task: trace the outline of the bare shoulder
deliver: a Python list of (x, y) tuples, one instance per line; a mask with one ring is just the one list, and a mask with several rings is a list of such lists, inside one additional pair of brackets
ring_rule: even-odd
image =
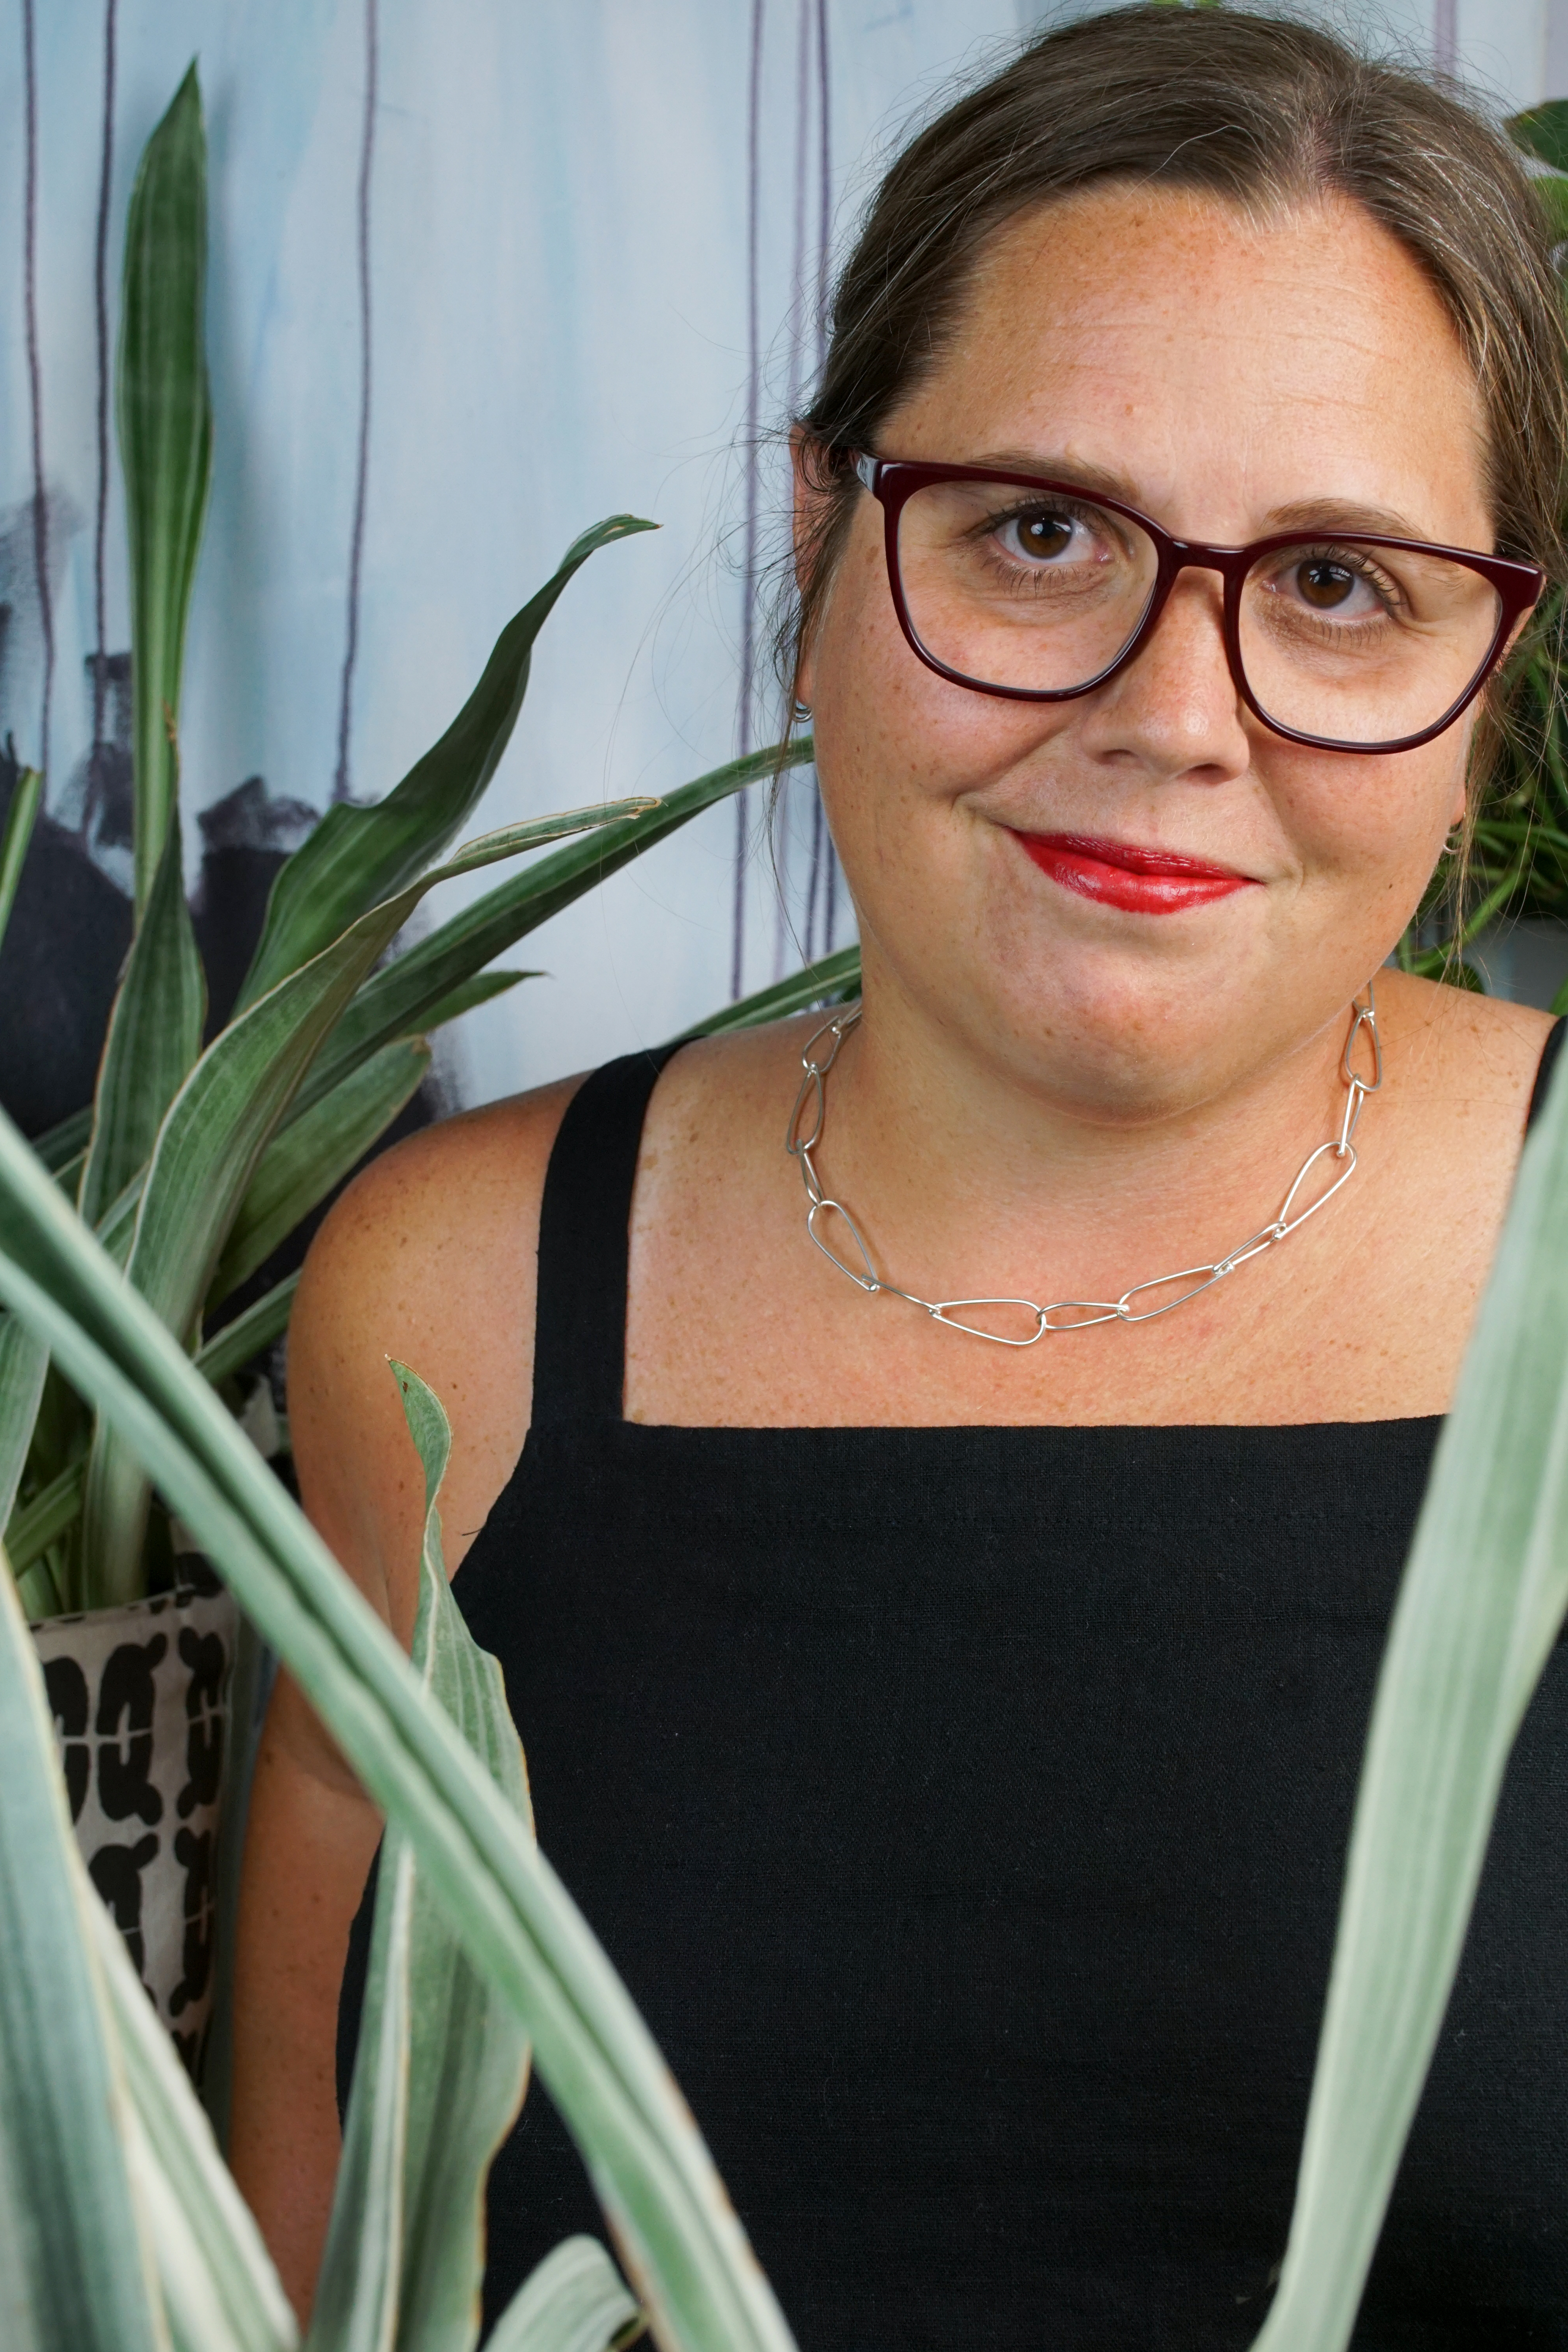
[(660, 1079), (645, 1135), (639, 1178), (668, 1150), (689, 1144), (695, 1126), (716, 1119), (728, 1146), (760, 1116), (781, 1134), (794, 1083), (801, 1076), (801, 1049), (831, 1016), (818, 1010), (690, 1042), (673, 1058)]
[(1408, 1102), (1423, 1101), (1431, 1112), (1461, 1117), (1495, 1116), (1516, 1150), (1553, 1017), (1534, 1008), (1395, 972), (1378, 978), (1379, 1023), (1388, 1046), (1391, 1089)]
[(576, 1078), (457, 1117), (422, 1131), (373, 1161), (337, 1202), (308, 1255), (292, 1321), (289, 1348), (290, 1423), (305, 1507), (340, 1559), (405, 1640), (412, 1625), (423, 1486), (387, 1359), (406, 1361), (439, 1393), (452, 1421), (455, 1447), (442, 1501), (448, 1563), (455, 1568), (507, 1480), (527, 1432), (531, 1389), (533, 1311), (539, 1205), (550, 1150)]
[[(643, 1131), (632, 1220), (633, 1269), (629, 1349), (637, 1352), (639, 1272), (650, 1273), (649, 1254), (656, 1245), (665, 1259), (696, 1231), (748, 1234), (753, 1218), (773, 1189), (789, 1108), (801, 1075), (801, 1049), (823, 1024), (824, 1014), (810, 1013), (691, 1042), (674, 1056), (660, 1077)], [(699, 1255), (711, 1255), (712, 1240), (705, 1237)]]

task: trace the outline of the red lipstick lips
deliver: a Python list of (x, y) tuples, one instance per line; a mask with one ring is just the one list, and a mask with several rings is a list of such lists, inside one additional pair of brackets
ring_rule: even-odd
[(1083, 898), (1126, 911), (1145, 914), (1170, 914), (1200, 908), (1252, 885), (1248, 877), (1200, 860), (1076, 834), (1017, 834), (1015, 837), (1030, 858), (1056, 883)]

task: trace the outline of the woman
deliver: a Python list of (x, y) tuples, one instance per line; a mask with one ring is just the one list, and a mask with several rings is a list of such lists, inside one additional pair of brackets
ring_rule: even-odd
[[(1500, 140), (1449, 99), (1301, 28), (1234, 15), (1133, 10), (1053, 33), (927, 128), (889, 173), (843, 278), (821, 394), (796, 432), (800, 613), (792, 670), (864, 947), (864, 1008), (812, 1044), (810, 1018), (612, 1066), (422, 1135), (360, 1180), (312, 1254), (294, 1321), (293, 1426), (308, 1506), (343, 1562), (405, 1639), (413, 1612), (421, 1486), (385, 1356), (412, 1361), (446, 1399), (456, 1435), (444, 1511), (464, 1610), (507, 1670), (542, 1838), (669, 2054), (806, 2352), (885, 2346), (1240, 2347), (1257, 2332), (1284, 2243), (1361, 1743), (1396, 1580), (1508, 1195), (1550, 1024), (1542, 1015), (1382, 970), (1468, 813), (1501, 658), (1561, 559), (1556, 532), (1565, 412), (1555, 290), (1527, 185)], [(1568, 2052), (1560, 1988), (1568, 1909), (1557, 1853), (1568, 1692), (1552, 1673), (1519, 1747), (1462, 1977), (1389, 2219), (1357, 2340), (1387, 2347), (1568, 2342)], [(241, 2011), (239, 2168), (302, 2307), (319, 2255), (335, 2141), (331, 2048), (343, 1949), (379, 1825), (289, 1685), (275, 1700), (254, 1805)], [(491, 2182), (492, 2300), (593, 2206), (538, 2090)]]

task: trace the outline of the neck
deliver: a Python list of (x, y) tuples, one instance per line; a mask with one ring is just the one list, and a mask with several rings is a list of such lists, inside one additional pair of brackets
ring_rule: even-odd
[(1111, 1297), (1166, 1269), (1213, 1261), (1274, 1219), (1308, 1152), (1339, 1135), (1347, 1098), (1340, 1066), (1352, 1015), (1349, 1003), (1321, 1028), (1256, 1066), (1191, 1089), (1197, 1099), (1128, 1099), (1053, 1073), (1049, 1057), (990, 1053), (912, 1001), (873, 951), (867, 958), (863, 1019), (846, 1039), (827, 1087), (827, 1116), (816, 1162), (822, 1187), (852, 1212), (880, 1278), (929, 1297), (969, 1295)]

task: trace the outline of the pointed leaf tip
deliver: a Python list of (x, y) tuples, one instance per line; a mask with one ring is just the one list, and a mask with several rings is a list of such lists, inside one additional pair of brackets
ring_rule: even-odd
[(187, 618), (211, 481), (213, 429), (204, 331), (207, 249), (206, 143), (199, 82), (194, 59), (141, 153), (126, 218), (116, 397), (131, 563), (135, 896), (139, 916), (150, 894), (179, 784), (173, 733), (178, 721)]
[(452, 1439), (450, 1423), (439, 1397), (409, 1366), (389, 1356), (387, 1360), (399, 1387), (409, 1432), (420, 1457), (425, 1478), (427, 1515), (434, 1508), (448, 1461)]
[(260, 941), (237, 1000), (242, 1011), (340, 935), (346, 923), (410, 882), (441, 855), (479, 801), (510, 739), (526, 692), (536, 639), (567, 585), (594, 551), (613, 541), (653, 527), (634, 517), (616, 515), (575, 540), (549, 579), (502, 629), (474, 691), (450, 726), (385, 798), (370, 805), (346, 802), (330, 808), (276, 877)]
[(630, 514), (618, 514), (605, 519), (581, 534), (572, 543), (562, 559), (561, 570), (580, 562), (602, 547), (627, 537), (661, 529), (659, 523)]

